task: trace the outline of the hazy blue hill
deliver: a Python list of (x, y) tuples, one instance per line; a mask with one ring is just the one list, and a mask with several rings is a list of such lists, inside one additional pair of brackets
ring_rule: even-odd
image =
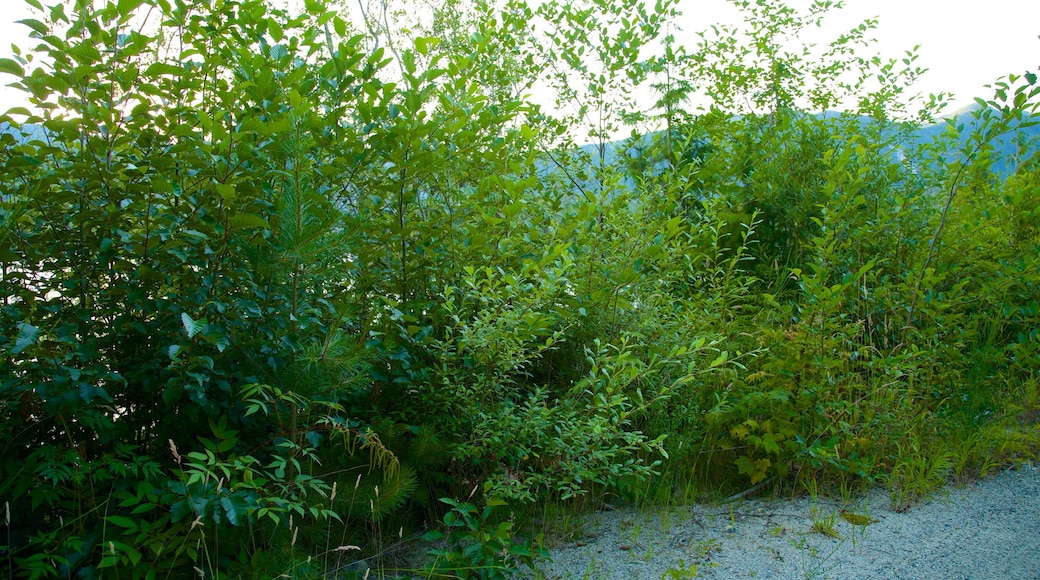
[[(997, 174), (1006, 175), (1012, 171), (1016, 159), (1023, 161), (1037, 152), (1040, 147), (1040, 126), (1035, 125), (1022, 128), (1017, 128), (1010, 132), (996, 137), (992, 143), (994, 147), (994, 162), (993, 169)], [(952, 126), (958, 129), (962, 147), (966, 142), (968, 137), (979, 124), (976, 114), (980, 109), (980, 105), (971, 105), (955, 112), (940, 122), (919, 129), (916, 133), (917, 143), (922, 144), (930, 143), (939, 138)], [(1024, 151), (1019, 150), (1024, 146)]]
[[(979, 122), (975, 115), (979, 105), (974, 105), (960, 109), (934, 123), (921, 127), (913, 132), (905, 146), (915, 146), (926, 145), (933, 142), (945, 134), (951, 125), (959, 130), (959, 144), (950, 151), (951, 159), (958, 155), (960, 147), (965, 143)], [(1000, 175), (1007, 175), (1011, 169), (1011, 162), (1019, 152), (1019, 145), (1025, 143), (1027, 156), (1036, 152), (1040, 147), (1040, 125), (1018, 129), (997, 137), (993, 143), (995, 149), (993, 170)], [(651, 132), (638, 140), (626, 139), (608, 142), (603, 145), (603, 165), (611, 165), (622, 155), (635, 156), (640, 143), (648, 145), (659, 135)], [(592, 166), (598, 165), (600, 161), (599, 145), (594, 144), (585, 144), (580, 147), (576, 155), (586, 155)], [(840, 112), (829, 111), (813, 115), (818, 118), (836, 120), (841, 118), (844, 114)], [(864, 127), (870, 124), (874, 121), (868, 117), (856, 117)]]
[[(908, 146), (929, 144), (944, 135), (951, 125), (958, 128), (962, 145), (979, 122), (975, 114), (980, 105), (974, 104), (958, 110), (938, 122), (921, 127), (915, 131)], [(1012, 131), (995, 139), (994, 171), (1003, 176), (1010, 172), (1010, 159), (1014, 159), (1022, 143), (1028, 144), (1026, 152), (1030, 155), (1040, 149), (1040, 124)], [(622, 156), (636, 156), (640, 146), (649, 146), (658, 134), (650, 133), (635, 141), (629, 138), (603, 143), (602, 161), (603, 165), (612, 165)], [(557, 160), (571, 156), (584, 156), (592, 168), (600, 164), (599, 144), (586, 144), (568, 154), (556, 152)], [(47, 132), (41, 127), (34, 125), (22, 125), (19, 137), (24, 140), (42, 139)], [(822, 119), (840, 119), (844, 114), (834, 110), (812, 115)], [(16, 134), (15, 130), (7, 123), (0, 123), (0, 134)], [(540, 164), (543, 172), (553, 172), (554, 163), (544, 159)], [(868, 117), (857, 117), (864, 127), (873, 121)], [(958, 154), (956, 149), (951, 152), (951, 157)]]

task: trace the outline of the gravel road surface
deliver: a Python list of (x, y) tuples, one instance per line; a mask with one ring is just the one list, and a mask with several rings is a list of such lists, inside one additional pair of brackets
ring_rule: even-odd
[[(888, 494), (881, 488), (844, 506), (839, 500), (802, 498), (776, 501), (746, 500), (716, 506), (697, 505), (657, 510), (620, 509), (593, 514), (574, 543), (549, 550), (553, 561), (539, 565), (541, 571), (548, 579), (619, 579), (754, 578), (775, 579), (800, 578), (940, 580), (971, 579), (1040, 580), (1040, 468), (1024, 464), (968, 486), (952, 486), (902, 512), (893, 511)], [(813, 529), (814, 525), (830, 532), (832, 536)]]

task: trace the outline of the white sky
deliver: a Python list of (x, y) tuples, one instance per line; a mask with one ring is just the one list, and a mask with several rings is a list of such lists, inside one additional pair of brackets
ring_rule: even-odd
[[(987, 0), (983, 3), (964, 0), (847, 0), (845, 9), (832, 14), (825, 23), (828, 32), (837, 35), (867, 17), (880, 17), (877, 50), (885, 57), (902, 57), (904, 51), (920, 43), (918, 65), (930, 70), (916, 87), (922, 93), (953, 92), (956, 96), (952, 103), (954, 109), (969, 104), (974, 96), (992, 96), (982, 86), (1005, 74), (1040, 70), (1040, 0)], [(689, 35), (715, 22), (732, 22), (736, 11), (723, 0), (681, 0), (680, 8), (685, 14), (681, 25)], [(22, 0), (0, 0), (0, 57), (10, 57), (12, 42), (27, 48), (26, 28), (13, 22), (30, 15)], [(20, 93), (4, 86), (0, 88), (0, 111), (20, 104)], [(805, 0), (788, 0), (794, 6), (805, 5)], [(7, 75), (0, 74), (0, 83), (6, 84)], [(53, 4), (56, 0), (44, 0), (44, 4)]]

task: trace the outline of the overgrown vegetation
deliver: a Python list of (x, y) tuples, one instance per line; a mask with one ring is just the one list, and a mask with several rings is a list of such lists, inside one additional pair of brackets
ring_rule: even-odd
[[(738, 1), (746, 26), (712, 28), (684, 46), (674, 32), (677, 1), (597, 0), (535, 3), (454, 0), (425, 12), (364, 4), (360, 14), (311, 0), (297, 13), (274, 9), (261, 0), (69, 0), (50, 6), (27, 0), (38, 15), (25, 23), (35, 42), (0, 65), (29, 103), (0, 117), (0, 253), (3, 299), (0, 321), (0, 497), (5, 504), (0, 566), (7, 577), (213, 577), (319, 577), (369, 569), (437, 577), (497, 577), (540, 556), (539, 546), (515, 534), (543, 504), (617, 495), (663, 503), (713, 490), (727, 495), (766, 482), (778, 490), (843, 491), (880, 481), (901, 509), (951, 478), (972, 479), (1010, 462), (1035, 459), (1040, 445), (1040, 209), (1040, 167), (1030, 138), (1040, 100), (1036, 74), (1005, 76), (969, 117), (953, 118), (936, 140), (919, 140), (916, 131), (940, 112), (945, 96), (914, 99), (915, 55), (892, 61), (870, 55), (870, 21), (819, 49), (791, 44), (837, 5), (824, 0), (798, 11), (778, 0)], [(439, 520), (448, 528), (427, 563), (402, 571), (391, 550)], [(554, 106), (538, 107), (528, 94), (550, 89)]]

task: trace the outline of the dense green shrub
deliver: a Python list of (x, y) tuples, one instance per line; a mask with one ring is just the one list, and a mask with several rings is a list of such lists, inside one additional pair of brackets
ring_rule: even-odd
[[(357, 23), (313, 0), (296, 16), (260, 2), (72, 1), (47, 9), (30, 0), (39, 17), (26, 21), (37, 47), (0, 62), (30, 105), (0, 117), (0, 285), (4, 297), (0, 319), (0, 488), (7, 535), (0, 554), (7, 575), (98, 577), (109, 567), (127, 576), (315, 576), (389, 563), (388, 546), (434, 520), (451, 528), (427, 573), (463, 569), (493, 577), (538, 555), (511, 519), (528, 506), (607, 493), (670, 498), (674, 485), (731, 490), (771, 480), (777, 488), (888, 480), (898, 503), (927, 494), (948, 471), (971, 477), (999, 462), (1033, 457), (1040, 444), (1036, 379), (1040, 322), (1035, 144), (1028, 139), (1040, 101), (1036, 75), (1006, 77), (966, 124), (926, 142), (916, 132), (943, 104), (901, 98), (917, 75), (912, 52), (902, 63), (861, 56), (872, 21), (838, 37), (821, 52), (788, 52), (783, 42), (824, 19), (832, 3), (816, 2), (803, 14), (778, 1), (734, 2), (747, 14), (744, 27), (719, 27), (684, 48), (670, 31), (676, 3), (624, 1), (448, 3), (412, 35), (365, 17)], [(556, 109), (544, 112), (524, 95), (539, 82), (556, 92)], [(654, 108), (637, 107), (636, 90), (651, 84), (662, 96)], [(697, 89), (714, 99), (706, 111), (688, 105)], [(1010, 134), (1021, 140), (1005, 159)], [(633, 138), (609, 143), (624, 128)]]

